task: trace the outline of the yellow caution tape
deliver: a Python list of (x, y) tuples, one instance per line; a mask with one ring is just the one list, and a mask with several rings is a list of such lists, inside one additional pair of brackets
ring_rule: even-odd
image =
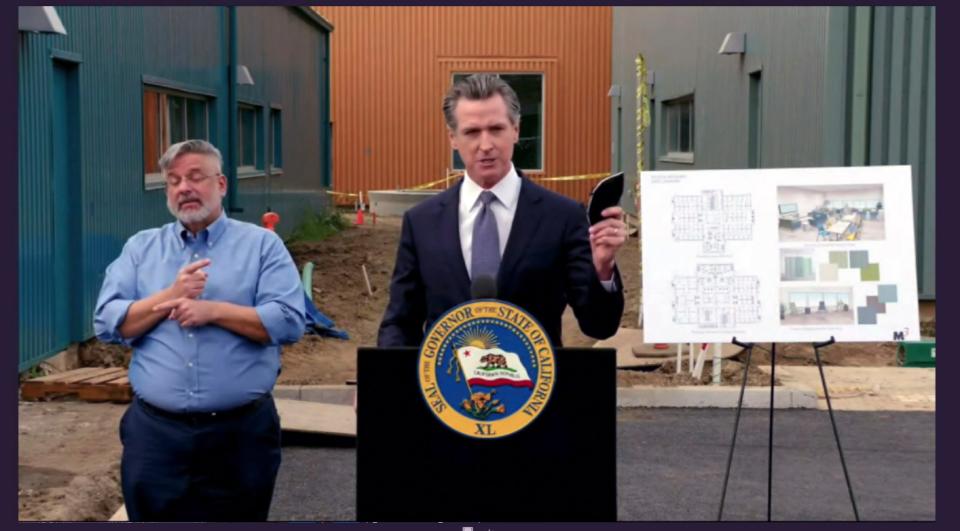
[(592, 174), (588, 174), (571, 176), (553, 177), (533, 177), (533, 179), (540, 181), (574, 181), (598, 179), (611, 175), (608, 173), (594, 173)]
[[(595, 173), (569, 176), (549, 177), (532, 177), (534, 180), (546, 182), (563, 182), (587, 180), (597, 179), (605, 177), (610, 174), (605, 172), (603, 173)], [(424, 190), (450, 181), (451, 180), (460, 178), (465, 175), (462, 171), (452, 172), (446, 177), (405, 189), (408, 190)], [(328, 191), (327, 193), (338, 195), (342, 195), (355, 197), (358, 194), (351, 194)]]
[[(606, 177), (610, 174), (605, 172), (603, 173), (596, 173), (570, 176), (548, 177), (532, 177), (533, 180), (548, 182), (573, 181), (588, 180)], [(420, 190), (432, 187), (448, 181), (449, 179), (462, 177), (464, 174), (460, 172), (451, 173), (448, 177), (409, 188), (411, 190)]]
[(416, 186), (409, 190), (421, 190), (432, 187), (436, 185), (441, 184), (447, 182), (452, 178), (461, 176), (460, 174), (450, 174), (448, 176), (438, 180)]

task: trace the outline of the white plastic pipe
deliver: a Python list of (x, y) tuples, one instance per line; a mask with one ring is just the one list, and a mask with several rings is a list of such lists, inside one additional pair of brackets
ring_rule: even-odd
[(722, 376), (721, 365), (722, 344), (716, 342), (713, 347), (713, 379), (712, 383), (715, 385), (720, 385)]
[(677, 347), (677, 351), (676, 370), (676, 374), (681, 374), (682, 358), (682, 350), (683, 344), (678, 342)]

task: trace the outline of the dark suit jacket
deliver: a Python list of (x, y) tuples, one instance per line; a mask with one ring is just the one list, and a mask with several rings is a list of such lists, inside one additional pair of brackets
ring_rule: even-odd
[[(562, 346), (561, 317), (567, 304), (572, 306), (583, 333), (601, 339), (612, 336), (618, 328), (624, 307), (622, 284), (618, 270), (614, 272), (617, 289), (612, 293), (606, 291), (600, 283), (593, 264), (588, 235), (588, 220), (584, 209), (573, 200), (546, 189), (525, 178), (521, 178), (521, 188), (515, 215), (499, 270), (497, 298), (514, 304), (531, 313), (543, 327), (556, 347)], [(379, 329), (378, 347), (420, 346), (426, 328), (447, 310), (471, 299), (471, 283), (463, 257), (459, 234), (458, 208), (461, 182), (449, 189), (407, 211), (403, 218), (401, 239), (390, 289), (390, 299)]]

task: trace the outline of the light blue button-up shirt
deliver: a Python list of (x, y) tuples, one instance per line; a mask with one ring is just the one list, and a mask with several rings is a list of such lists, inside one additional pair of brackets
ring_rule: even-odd
[[(222, 216), (195, 237), (179, 221), (139, 232), (127, 241), (120, 256), (108, 266), (94, 313), (94, 330), (101, 341), (129, 344), (134, 350), (128, 376), (134, 392), (149, 403), (168, 411), (181, 412), (221, 411), (244, 404), (272, 390), (280, 368), (280, 344), (298, 341), (305, 329), (304, 295), (296, 267), (281, 240), (275, 233), (251, 224)], [(216, 325), (183, 328), (176, 320), (164, 319), (152, 329), (139, 337), (123, 338), (119, 331), (131, 304), (170, 286), (183, 266), (207, 257), (212, 261), (204, 270), (209, 273), (201, 299), (254, 307), (270, 339), (268, 344), (261, 344)]]

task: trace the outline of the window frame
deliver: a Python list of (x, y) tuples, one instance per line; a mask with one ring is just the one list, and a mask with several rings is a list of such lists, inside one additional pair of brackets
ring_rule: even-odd
[(144, 105), (147, 91), (158, 94), (157, 122), (159, 127), (158, 138), (160, 144), (158, 148), (158, 160), (173, 142), (170, 136), (171, 132), (170, 110), (168, 101), (169, 95), (187, 100), (201, 101), (204, 105), (204, 125), (205, 131), (203, 137), (191, 136), (189, 129), (189, 120), (187, 115), (189, 106), (185, 104), (182, 109), (184, 124), (188, 129), (186, 134), (187, 138), (202, 138), (209, 141), (211, 133), (211, 110), (213, 98), (206, 94), (191, 92), (143, 82), (141, 94), (141, 108), (142, 160), (144, 180), (144, 189), (148, 191), (166, 188), (161, 171), (153, 172), (148, 172), (148, 162), (146, 158), (146, 147), (147, 137), (145, 133), (146, 123), (146, 117), (144, 113)]
[[(276, 104), (271, 104), (269, 108), (269, 145), (267, 150), (269, 153), (269, 166), (271, 175), (283, 175), (283, 110), (281, 106)], [(275, 116), (279, 122), (279, 134), (278, 136), (274, 120)], [(279, 145), (279, 158), (278, 156), (278, 143)], [(279, 164), (276, 163), (279, 159)]]
[[(518, 170), (531, 174), (544, 173), (545, 169), (546, 153), (545, 125), (547, 108), (546, 101), (546, 71), (453, 71), (451, 74), (451, 83), (455, 83), (458, 76), (467, 76), (475, 74), (487, 74), (494, 75), (498, 77), (505, 76), (517, 76), (524, 75), (539, 76), (541, 81), (540, 88), (540, 118), (539, 131), (540, 145), (538, 161), (539, 167), (535, 168), (527, 168), (517, 167)], [(451, 170), (465, 170), (465, 168), (457, 168), (456, 161), (456, 150), (450, 148), (450, 166)], [(522, 111), (521, 109), (521, 124), (522, 122)]]
[[(681, 96), (661, 101), (661, 114), (663, 122), (661, 129), (662, 139), (661, 143), (663, 151), (658, 160), (664, 162), (686, 164), (693, 164), (695, 156), (696, 137), (695, 130), (696, 123), (695, 116), (695, 100), (694, 93)], [(689, 151), (679, 151), (681, 130), (680, 123), (681, 118), (677, 116), (683, 106), (689, 106)]]
[[(236, 136), (237, 140), (236, 153), (236, 173), (238, 179), (266, 176), (266, 149), (263, 131), (264, 131), (264, 105), (257, 102), (240, 100), (237, 104), (237, 127)], [(254, 125), (253, 150), (254, 162), (253, 166), (241, 164), (244, 152), (242, 148), (243, 144), (243, 133), (241, 115), (241, 110), (252, 110), (254, 114)]]

